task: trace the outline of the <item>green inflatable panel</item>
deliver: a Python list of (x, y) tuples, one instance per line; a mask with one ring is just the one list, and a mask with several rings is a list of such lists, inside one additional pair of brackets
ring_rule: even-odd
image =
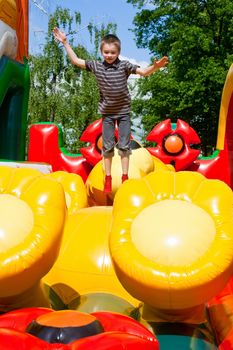
[(29, 95), (30, 83), (29, 66), (26, 60), (23, 64), (3, 56), (0, 59), (0, 158), (10, 160), (25, 160), (26, 137), (27, 125), (27, 116)]

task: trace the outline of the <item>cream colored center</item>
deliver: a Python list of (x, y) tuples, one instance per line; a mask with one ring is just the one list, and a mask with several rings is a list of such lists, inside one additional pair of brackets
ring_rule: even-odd
[(30, 207), (25, 202), (18, 198), (12, 195), (6, 194), (1, 194), (0, 197), (0, 253), (4, 252), (22, 242), (25, 238), (31, 231), (33, 227), (34, 223), (34, 216), (32, 211)]
[(131, 234), (132, 240), (138, 251), (147, 258), (159, 264), (170, 266), (184, 266), (192, 263), (205, 254), (214, 239), (216, 232), (215, 224), (211, 216), (201, 208), (194, 204), (185, 201), (177, 200), (165, 200), (154, 204), (144, 209), (135, 219), (131, 227)]

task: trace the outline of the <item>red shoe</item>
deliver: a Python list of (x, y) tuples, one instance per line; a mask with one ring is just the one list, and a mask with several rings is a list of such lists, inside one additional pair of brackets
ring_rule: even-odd
[(122, 183), (127, 180), (128, 180), (128, 174), (123, 174), (122, 177)]
[(112, 179), (111, 175), (106, 175), (105, 178), (104, 189), (104, 193), (111, 193), (112, 191)]

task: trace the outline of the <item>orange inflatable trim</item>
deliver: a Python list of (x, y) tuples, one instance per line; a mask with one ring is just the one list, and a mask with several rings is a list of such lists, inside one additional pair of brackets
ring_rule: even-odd
[(16, 0), (17, 15), (16, 20), (16, 31), (18, 39), (18, 50), (16, 59), (19, 61), (23, 61), (24, 57), (28, 58), (28, 0)]

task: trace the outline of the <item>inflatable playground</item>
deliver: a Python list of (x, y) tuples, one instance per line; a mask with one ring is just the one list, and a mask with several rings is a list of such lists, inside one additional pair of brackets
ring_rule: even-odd
[[(88, 126), (81, 138), (88, 145), (81, 149), (79, 154), (69, 154), (63, 146), (62, 132), (59, 126), (51, 123), (40, 123), (27, 126), (27, 113), (30, 84), (28, 61), (28, 5), (27, 0), (0, 0), (0, 244), (0, 348), (4, 350), (62, 349), (131, 350), (210, 350), (233, 350), (233, 167), (232, 162), (233, 126), (233, 66), (229, 68), (222, 94), (216, 148), (211, 157), (204, 158), (194, 146), (201, 142), (195, 130), (180, 119), (175, 125), (168, 119), (154, 127), (146, 139), (156, 143), (155, 147), (145, 148), (132, 138), (132, 153), (128, 180), (120, 184), (120, 159), (116, 155), (113, 160), (113, 190), (111, 196), (103, 193), (103, 180), (104, 174), (101, 156), (101, 119)], [(25, 153), (27, 127), (29, 131), (27, 159)]]

